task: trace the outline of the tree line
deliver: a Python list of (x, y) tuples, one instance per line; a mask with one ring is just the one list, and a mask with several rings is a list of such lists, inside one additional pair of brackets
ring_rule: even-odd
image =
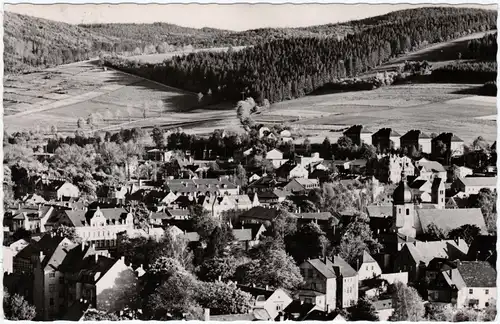
[(194, 53), (157, 64), (140, 64), (117, 58), (108, 58), (106, 64), (125, 71), (143, 76), (168, 85), (195, 92), (207, 93), (210, 89), (214, 100), (239, 100), (242, 96), (251, 96), (259, 103), (267, 98), (271, 103), (303, 96), (327, 83), (358, 75), (400, 54), (420, 47), (426, 44), (449, 40), (476, 31), (491, 29), (495, 27), (496, 14), (493, 12), (467, 9), (463, 10), (452, 8), (437, 11), (432, 8), (426, 8), (415, 12), (411, 18), (401, 19), (367, 28), (358, 33), (347, 35), (344, 39), (311, 37), (298, 37), (272, 40), (237, 52), (210, 52)]

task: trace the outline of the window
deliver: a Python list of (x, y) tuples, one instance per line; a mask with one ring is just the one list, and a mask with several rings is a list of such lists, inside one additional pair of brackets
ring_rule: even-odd
[(55, 272), (50, 272), (49, 274), (49, 278), (55, 278)]
[(49, 292), (54, 292), (55, 290), (55, 284), (49, 284)]
[(313, 270), (311, 269), (307, 269), (307, 276), (311, 278), (313, 278)]
[(488, 295), (489, 293), (489, 289), (485, 289), (485, 295)]
[(64, 278), (63, 277), (59, 277), (59, 282), (60, 284), (64, 284)]
[(279, 311), (280, 311), (282, 307), (279, 303), (277, 306), (276, 304), (276, 310)]
[(307, 304), (312, 304), (312, 299), (310, 298), (305, 298), (305, 301), (303, 301)]
[(50, 298), (49, 303), (50, 306), (53, 306), (54, 304), (54, 299), (52, 298)]
[(312, 283), (311, 286), (311, 287), (314, 291), (316, 288), (316, 283)]
[(473, 294), (473, 289), (469, 289), (469, 294)]
[(406, 215), (410, 215), (409, 214), (410, 211), (408, 207), (406, 210)]
[(372, 264), (371, 268), (372, 272), (374, 270), (374, 266)]

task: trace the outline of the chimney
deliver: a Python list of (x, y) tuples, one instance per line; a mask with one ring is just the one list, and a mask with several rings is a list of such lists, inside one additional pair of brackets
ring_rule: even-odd
[(253, 282), (252, 287), (255, 288), (255, 283), (254, 284)]
[(265, 290), (268, 291), (269, 290), (269, 286), (267, 285), (266, 284)]
[(210, 321), (210, 310), (209, 308), (205, 308), (204, 311), (204, 321)]
[(41, 262), (44, 258), (44, 254), (43, 251), (40, 251), (39, 256)]
[(85, 242), (83, 242), (81, 243), (81, 247), (82, 253), (84, 251), (85, 247)]
[(98, 254), (95, 254), (95, 261), (97, 264), (98, 260)]

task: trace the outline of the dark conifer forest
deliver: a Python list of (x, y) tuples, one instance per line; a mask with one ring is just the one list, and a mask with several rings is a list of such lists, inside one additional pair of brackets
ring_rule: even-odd
[[(356, 76), (400, 54), (423, 47), (428, 44), (446, 41), (475, 32), (496, 29), (496, 12), (476, 9), (452, 8), (422, 8), (395, 12), (378, 18), (378, 24), (368, 27), (357, 33), (347, 35), (342, 41), (332, 37), (294, 37), (274, 40), (238, 51), (230, 52), (202, 52), (174, 58), (159, 64), (141, 64), (114, 58), (107, 60), (108, 65), (175, 87), (203, 94), (210, 92), (214, 100), (237, 100), (249, 95), (261, 103), (265, 99), (274, 102), (301, 97), (326, 84), (342, 78)], [(369, 21), (364, 20), (363, 24), (368, 25)]]

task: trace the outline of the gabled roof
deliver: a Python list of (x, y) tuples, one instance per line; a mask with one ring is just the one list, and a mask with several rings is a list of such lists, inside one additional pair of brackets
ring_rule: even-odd
[(117, 262), (118, 260), (110, 258), (105, 256), (97, 255), (97, 261), (95, 255), (90, 255), (85, 258), (81, 263), (80, 267), (74, 272), (78, 274), (78, 280), (82, 282), (95, 283), (99, 281)]
[(254, 297), (254, 298), (258, 299), (259, 297), (264, 299), (265, 300), (266, 300), (274, 294), (276, 290), (267, 289), (258, 287), (247, 286), (243, 285), (238, 285), (237, 287), (241, 290), (248, 293)]
[(382, 218), (388, 217), (392, 217), (393, 209), (392, 211), (393, 207), (392, 205), (371, 205), (367, 206), (367, 213), (369, 217), (384, 217)]
[(238, 217), (243, 218), (248, 218), (260, 220), (267, 220), (271, 221), (273, 220), (278, 216), (279, 210), (274, 208), (267, 208), (260, 206), (256, 206), (246, 211)]
[(360, 258), (363, 264), (364, 263), (377, 263), (375, 259), (365, 250)]
[(357, 134), (362, 134), (360, 133), (368, 134), (372, 134), (372, 132), (368, 129), (362, 125), (353, 125), (343, 132), (344, 135)]
[(419, 130), (411, 130), (402, 136), (401, 137), (402, 140), (416, 140), (418, 141), (420, 139), (428, 139), (432, 138), (428, 135), (424, 133)]
[(497, 182), (497, 177), (466, 177), (464, 178), (460, 178), (460, 181), (466, 186), (476, 186), (489, 187), (496, 186)]
[(443, 240), (439, 241), (422, 242), (418, 241), (405, 244), (402, 250), (406, 248), (417, 264), (421, 262), (427, 265), (432, 259), (437, 258), (448, 258), (452, 260), (460, 258), (464, 258), (467, 254), (468, 250), (467, 244), (463, 240), (459, 240), (459, 244), (452, 240)]
[(323, 260), (316, 258), (318, 259), (312, 259), (305, 261), (311, 265), (327, 279), (332, 278), (336, 278), (336, 275), (334, 270), (333, 269), (333, 263), (328, 259), (326, 259), (326, 264)]
[(480, 208), (470, 208), (468, 209), (416, 209), (416, 213), (418, 217), (423, 232), (426, 233), (429, 225), (433, 223), (439, 228), (446, 231), (452, 230), (464, 225), (469, 224), (478, 226), (483, 232), (486, 232), (486, 225), (482, 214)]
[(328, 220), (333, 217), (338, 225), (339, 220), (333, 216), (330, 212), (310, 212), (308, 213), (296, 213), (297, 218), (300, 219), (320, 220)]
[(357, 275), (357, 274), (356, 270), (349, 265), (345, 260), (340, 257), (334, 255), (333, 262), (335, 269), (338, 269), (339, 273), (344, 277), (352, 277)]
[(426, 171), (431, 172), (446, 172), (446, 171), (442, 164), (436, 161), (430, 161), (426, 160), (428, 161), (419, 161), (418, 163), (419, 169), (425, 168)]
[(457, 264), (457, 269), (461, 276), (467, 287), (496, 287), (496, 281), (497, 275), (495, 270), (488, 262), (484, 261), (459, 261)]

